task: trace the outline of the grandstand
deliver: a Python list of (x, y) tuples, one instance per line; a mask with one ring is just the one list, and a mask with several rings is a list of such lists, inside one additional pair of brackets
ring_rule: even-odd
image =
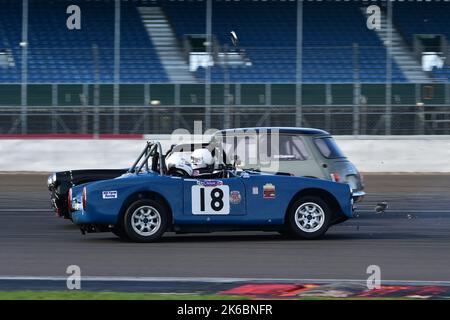
[[(382, 35), (366, 27), (366, 18), (362, 8), (377, 2), (383, 9), (386, 2), (340, 1), (305, 1), (303, 6), (302, 45), (302, 75), (297, 79), (296, 69), (297, 57), (297, 20), (296, 1), (236, 1), (214, 0), (212, 7), (212, 33), (218, 44), (217, 50), (225, 50), (229, 40), (230, 29), (236, 31), (240, 38), (240, 49), (251, 63), (228, 67), (216, 64), (212, 69), (211, 82), (221, 83), (226, 81), (244, 83), (294, 83), (300, 80), (305, 83), (350, 83), (354, 81), (356, 68), (358, 81), (365, 83), (382, 83), (386, 81), (387, 52)], [(28, 79), (29, 83), (112, 83), (114, 79), (114, 1), (107, 0), (89, 1), (43, 1), (31, 0), (29, 7)], [(168, 1), (163, 0), (140, 1), (122, 2), (121, 19), (120, 83), (202, 83), (205, 79), (205, 69), (201, 68), (190, 74), (187, 58), (183, 50), (183, 38), (189, 34), (205, 34), (206, 13), (204, 0)], [(448, 40), (450, 27), (446, 20), (446, 13), (450, 7), (449, 2), (413, 3), (409, 1), (394, 3), (394, 37), (401, 36), (404, 41), (393, 55), (391, 81), (395, 83), (428, 82), (448, 79), (450, 68), (446, 67), (428, 74), (421, 71), (419, 59), (413, 59), (413, 34), (440, 33)], [(11, 50), (15, 64), (1, 69), (0, 83), (20, 83), (21, 75), (21, 2), (13, 0), (0, 0), (0, 48)], [(69, 4), (78, 4), (83, 10), (82, 30), (72, 31), (65, 28), (65, 10)], [(160, 34), (150, 31), (160, 27)], [(396, 57), (396, 52), (402, 53), (404, 57)], [(145, 11), (156, 7), (159, 11)], [(406, 64), (401, 60), (409, 59)]]
[[(80, 1), (58, 1), (54, 2), (40, 1), (31, 1), (29, 7), (29, 32), (28, 46), (29, 50), (28, 67), (28, 82), (33, 83), (91, 83), (95, 82), (108, 83), (113, 83), (114, 39), (114, 8), (111, 1), (86, 2)], [(121, 47), (121, 82), (165, 82), (169, 81), (155, 51), (151, 40), (148, 36), (134, 4), (123, 3), (122, 18), (126, 27), (122, 28)], [(1, 0), (0, 5), (0, 28), (4, 46), (9, 47), (13, 50), (16, 63), (15, 67), (3, 69), (0, 75), (0, 82), (20, 82), (21, 68), (21, 50), (19, 45), (21, 41), (21, 5), (20, 1)], [(67, 5), (76, 4), (83, 8), (82, 29), (74, 31), (65, 28), (65, 22), (67, 18), (65, 14)]]
[[(442, 48), (443, 54), (448, 60), (450, 53), (448, 43), (450, 39), (450, 25), (448, 19), (448, 12), (450, 12), (450, 2), (445, 1), (443, 2), (422, 2), (418, 3), (412, 2), (402, 3), (400, 2), (396, 4), (396, 10), (393, 12), (395, 24), (401, 33), (410, 48), (414, 46), (414, 35), (420, 34), (431, 35), (442, 35), (443, 39)], [(450, 77), (450, 68), (448, 63), (441, 69), (433, 69), (433, 80), (439, 80), (448, 81)]]
[[(450, 24), (446, 21), (450, 6), (450, 1), (321, 0), (5, 0), (0, 0), (0, 107), (0, 133), (55, 132), (102, 132), (106, 133), (167, 132), (182, 125), (189, 128), (194, 120), (203, 119), (208, 126), (222, 127), (248, 125), (306, 125), (320, 127), (341, 134), (438, 134), (450, 132), (450, 119), (449, 50)], [(78, 116), (82, 107), (102, 107), (87, 112), (82, 124), (64, 123), (56, 108), (72, 107), (68, 119)], [(69, 30), (66, 26), (68, 5), (78, 5), (81, 10), (81, 30)], [(379, 30), (368, 28), (366, 7), (377, 4), (381, 10)], [(423, 70), (422, 53), (430, 50), (441, 63)], [(230, 31), (236, 31), (239, 41), (235, 47), (230, 40)], [(45, 114), (41, 116), (31, 114), (36, 110)]]
[[(329, 3), (305, 2), (304, 7), (302, 81), (308, 83), (338, 82), (343, 83), (353, 82), (353, 44), (358, 44), (360, 48), (360, 78), (362, 82), (384, 82), (386, 78), (386, 50), (374, 31), (367, 29), (365, 18), (359, 8), (362, 4), (338, 2)], [(278, 82), (291, 83), (296, 82), (296, 23), (297, 15), (295, 2), (254, 2), (250, 1), (234, 2), (221, 1), (214, 4), (213, 34), (217, 35), (221, 43), (227, 43), (229, 30), (234, 30), (241, 35), (241, 45), (246, 51), (252, 63), (251, 67), (235, 68), (231, 70), (231, 82)], [(201, 13), (202, 3), (181, 2), (182, 10), (178, 10), (181, 4), (170, 2), (164, 5), (172, 19), (179, 36), (191, 33), (201, 33), (204, 28), (205, 17)], [(223, 68), (217, 67), (212, 70), (212, 79), (216, 82), (224, 82)], [(405, 83), (406, 79), (394, 63), (393, 81)]]

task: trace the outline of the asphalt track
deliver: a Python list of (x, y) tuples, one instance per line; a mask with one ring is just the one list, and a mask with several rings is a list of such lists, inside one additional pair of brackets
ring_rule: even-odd
[[(382, 280), (405, 281), (436, 281), (441, 282), (450, 280), (450, 175), (366, 175), (365, 180), (368, 196), (358, 209), (359, 217), (331, 228), (324, 239), (316, 241), (290, 240), (273, 233), (261, 232), (251, 232), (178, 235), (168, 233), (161, 242), (152, 244), (138, 244), (121, 242), (110, 233), (82, 235), (69, 221), (57, 218), (49, 208), (49, 197), (46, 188), (46, 175), (26, 174), (0, 174), (0, 278), (0, 286), (15, 287), (7, 277), (25, 276), (38, 277), (65, 277), (67, 265), (79, 265), (83, 275), (111, 278), (118, 277), (139, 277), (188, 279), (225, 278), (246, 278), (284, 281), (291, 279), (353, 279), (362, 280), (367, 278), (366, 270), (369, 265), (380, 265)], [(373, 213), (374, 204), (381, 201), (388, 201), (389, 210), (382, 216)]]

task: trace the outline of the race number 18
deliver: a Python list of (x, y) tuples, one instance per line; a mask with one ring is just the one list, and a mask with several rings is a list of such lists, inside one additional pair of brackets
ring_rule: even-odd
[(224, 215), (229, 214), (230, 209), (229, 200), (229, 187), (225, 185), (211, 187), (207, 187), (198, 185), (194, 185), (192, 188), (192, 213), (197, 215), (206, 214), (212, 215), (215, 214), (220, 214)]

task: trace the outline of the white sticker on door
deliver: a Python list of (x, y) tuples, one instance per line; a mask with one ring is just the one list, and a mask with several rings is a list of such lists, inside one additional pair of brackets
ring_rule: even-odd
[(102, 198), (105, 199), (117, 199), (117, 191), (103, 191), (102, 194)]
[(197, 185), (193, 185), (191, 189), (192, 214), (197, 215), (226, 215), (230, 213), (229, 192), (229, 185), (207, 186)]

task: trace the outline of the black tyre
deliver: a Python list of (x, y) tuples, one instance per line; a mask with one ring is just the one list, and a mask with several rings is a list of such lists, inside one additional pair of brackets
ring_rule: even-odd
[(123, 220), (123, 229), (130, 240), (137, 242), (153, 242), (159, 240), (167, 229), (169, 218), (169, 212), (165, 205), (155, 200), (147, 199), (139, 200), (131, 204), (126, 211)]
[(284, 238), (287, 238), (288, 239), (293, 237), (294, 236), (290, 228), (288, 227), (286, 227), (284, 228), (276, 231)]
[(295, 201), (289, 209), (287, 223), (291, 234), (304, 239), (317, 239), (323, 236), (329, 228), (332, 218), (332, 212), (326, 202), (322, 198), (314, 196), (304, 196)]
[(122, 240), (125, 241), (129, 241), (128, 235), (126, 234), (124, 229), (122, 225), (122, 224), (114, 227), (111, 231), (111, 232)]

